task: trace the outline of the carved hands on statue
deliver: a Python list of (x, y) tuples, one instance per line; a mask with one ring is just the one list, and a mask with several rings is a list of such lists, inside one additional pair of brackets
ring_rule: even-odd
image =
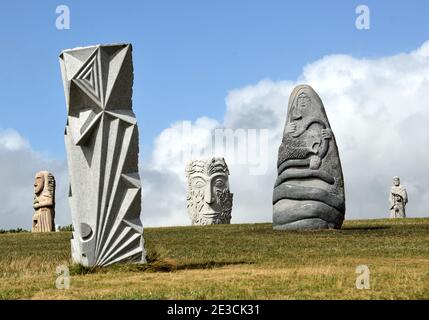
[(328, 128), (321, 130), (322, 138), (326, 140), (332, 139), (333, 133), (332, 135), (332, 130)]
[(286, 127), (285, 131), (287, 134), (291, 134), (295, 133), (297, 128), (296, 127), (296, 122), (291, 122), (287, 124)]
[(320, 157), (316, 156), (312, 156), (311, 158), (310, 156), (310, 163), (309, 165), (310, 169), (315, 170), (319, 169), (321, 164), (321, 160)]
[(39, 202), (37, 197), (35, 197), (33, 203), (33, 208), (37, 210), (38, 209), (40, 208)]
[(52, 198), (46, 197), (42, 198), (42, 199), (38, 201), (38, 208), (42, 207), (53, 206), (53, 203)]

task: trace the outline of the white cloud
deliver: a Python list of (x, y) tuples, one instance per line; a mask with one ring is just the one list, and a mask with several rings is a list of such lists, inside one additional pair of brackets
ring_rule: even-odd
[(22, 149), (29, 149), (30, 145), (28, 141), (24, 138), (16, 131), (12, 129), (6, 129), (8, 130), (0, 131), (0, 150), (9, 151), (16, 151)]
[[(234, 194), (233, 223), (271, 221), (272, 206), (271, 201), (276, 169), (277, 152), (285, 119), (289, 95), (294, 86), (300, 83), (310, 84), (321, 96), (338, 144), (345, 177), (347, 214), (346, 219), (380, 218), (388, 217), (388, 193), (393, 175), (399, 175), (409, 191), (410, 202), (407, 215), (415, 217), (428, 216), (429, 185), (427, 181), (427, 165), (429, 158), (429, 136), (428, 132), (429, 114), (429, 41), (415, 51), (377, 59), (359, 59), (346, 55), (332, 55), (324, 57), (304, 67), (302, 73), (297, 80), (277, 81), (263, 80), (256, 84), (231, 91), (226, 98), (226, 111), (223, 124), (207, 118), (197, 119), (192, 125), (198, 131), (205, 128), (211, 131), (218, 127), (237, 129), (270, 129), (270, 134), (267, 148), (269, 168), (267, 174), (260, 176), (252, 176), (244, 165), (230, 165), (230, 177), (231, 189)], [(173, 129), (181, 128), (180, 120), (161, 133), (156, 141), (151, 160), (143, 166), (144, 194), (144, 209), (143, 216), (145, 225), (185, 225), (190, 223), (186, 211), (184, 166), (187, 159), (180, 151), (191, 143), (196, 144), (198, 149), (207, 148), (211, 138), (193, 133), (175, 136), (168, 133)]]
[[(267, 79), (252, 85), (230, 91), (226, 98), (226, 109), (223, 121), (203, 117), (193, 121), (178, 121), (162, 132), (155, 141), (151, 157), (141, 163), (141, 177), (143, 181), (143, 221), (145, 226), (186, 225), (190, 223), (186, 210), (186, 184), (184, 168), (188, 158), (186, 152), (192, 146), (193, 150), (210, 152), (211, 134), (216, 128), (245, 129), (269, 129), (268, 141), (266, 147), (268, 170), (265, 175), (251, 175), (248, 166), (226, 159), (229, 164), (231, 189), (234, 194), (233, 223), (271, 221), (272, 209), (271, 203), (273, 186), (276, 176), (277, 153), (285, 120), (289, 95), (294, 86), (300, 83), (307, 83), (314, 87), (322, 99), (338, 144), (346, 183), (347, 219), (377, 218), (388, 217), (388, 192), (393, 175), (400, 175), (409, 192), (408, 216), (417, 217), (428, 216), (429, 200), (429, 184), (427, 180), (429, 153), (429, 136), (428, 132), (429, 112), (429, 41), (419, 48), (411, 52), (378, 59), (358, 59), (345, 55), (333, 55), (324, 57), (304, 67), (301, 75), (296, 80), (274, 81)], [(57, 180), (57, 223), (63, 225), (71, 222), (67, 199), (67, 167), (65, 161), (50, 159), (33, 150), (29, 142), (13, 129), (0, 131), (0, 177), (2, 184), (0, 218), (0, 228), (30, 227), (32, 214), (33, 177), (38, 170), (48, 170), (53, 172)], [(193, 131), (181, 132), (183, 128), (191, 125)]]

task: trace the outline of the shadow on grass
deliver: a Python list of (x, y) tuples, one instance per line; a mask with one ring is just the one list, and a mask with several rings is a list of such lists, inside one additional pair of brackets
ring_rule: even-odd
[(161, 252), (153, 249), (147, 252), (146, 263), (136, 263), (132, 261), (124, 262), (102, 267), (100, 266), (87, 267), (80, 264), (74, 264), (69, 267), (70, 275), (84, 275), (97, 273), (102, 274), (116, 272), (173, 272), (177, 270), (186, 270), (209, 269), (220, 268), (224, 266), (233, 265), (252, 264), (255, 262), (247, 261), (212, 261), (197, 263), (187, 263), (178, 265), (174, 259), (163, 257), (165, 255)]
[(82, 275), (98, 273), (101, 274), (115, 272), (173, 272), (177, 270), (184, 270), (213, 269), (231, 265), (250, 264), (254, 263), (250, 261), (210, 261), (198, 263), (191, 263), (179, 264), (173, 259), (162, 257), (158, 251), (153, 250), (147, 253), (146, 259), (147, 263), (136, 263), (132, 261), (118, 263), (110, 266), (100, 267), (102, 266), (87, 267), (80, 264), (74, 264), (69, 267), (70, 275)]
[(160, 253), (155, 250), (147, 252), (146, 259), (146, 263), (137, 263), (131, 260), (107, 266), (94, 266), (90, 267), (84, 266), (80, 264), (74, 264), (69, 267), (70, 275), (84, 275), (97, 273), (101, 274), (115, 272), (171, 272), (177, 270), (177, 264), (175, 260), (167, 258), (163, 258)]
[(208, 261), (210, 262), (200, 263), (192, 263), (179, 265), (176, 270), (188, 270), (205, 269), (209, 269), (220, 268), (225, 266), (236, 265), (252, 264), (255, 262), (243, 261), (222, 261), (224, 262)]
[(339, 230), (348, 231), (365, 231), (382, 230), (391, 229), (391, 226), (363, 226), (359, 227), (344, 227)]
[(115, 272), (173, 272), (179, 270), (199, 270), (220, 268), (226, 266), (252, 264), (255, 262), (243, 261), (232, 261), (226, 262), (212, 261), (200, 263), (192, 263), (177, 265), (176, 261), (172, 259), (161, 259), (154, 261), (149, 261), (143, 264), (133, 263), (119, 263), (114, 265), (103, 267), (98, 266), (94, 267), (88, 267), (78, 264), (70, 265), (70, 275), (74, 275), (103, 274)]

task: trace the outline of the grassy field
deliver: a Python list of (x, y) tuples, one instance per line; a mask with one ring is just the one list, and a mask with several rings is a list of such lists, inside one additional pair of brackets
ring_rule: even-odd
[[(57, 265), (69, 265), (71, 233), (67, 232), (44, 234), (21, 233), (0, 235), (0, 299), (429, 299), (429, 219), (408, 219), (404, 220), (381, 220), (347, 221), (342, 230), (334, 230), (311, 232), (274, 232), (270, 224), (208, 226), (202, 227), (145, 228), (145, 240), (150, 262), (143, 266), (118, 265), (98, 270), (92, 270), (71, 266), (71, 281), (69, 290), (58, 290), (55, 285)], [(370, 290), (360, 290), (355, 287), (357, 265), (368, 265), (370, 272)]]

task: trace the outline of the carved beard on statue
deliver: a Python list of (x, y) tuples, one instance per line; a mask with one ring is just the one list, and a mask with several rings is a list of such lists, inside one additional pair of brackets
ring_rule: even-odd
[(223, 158), (212, 158), (206, 161), (202, 160), (191, 161), (186, 168), (186, 173), (188, 180), (187, 205), (189, 215), (193, 225), (226, 224), (230, 224), (233, 195), (231, 192), (230, 194), (228, 177), (229, 173), (228, 168)]

